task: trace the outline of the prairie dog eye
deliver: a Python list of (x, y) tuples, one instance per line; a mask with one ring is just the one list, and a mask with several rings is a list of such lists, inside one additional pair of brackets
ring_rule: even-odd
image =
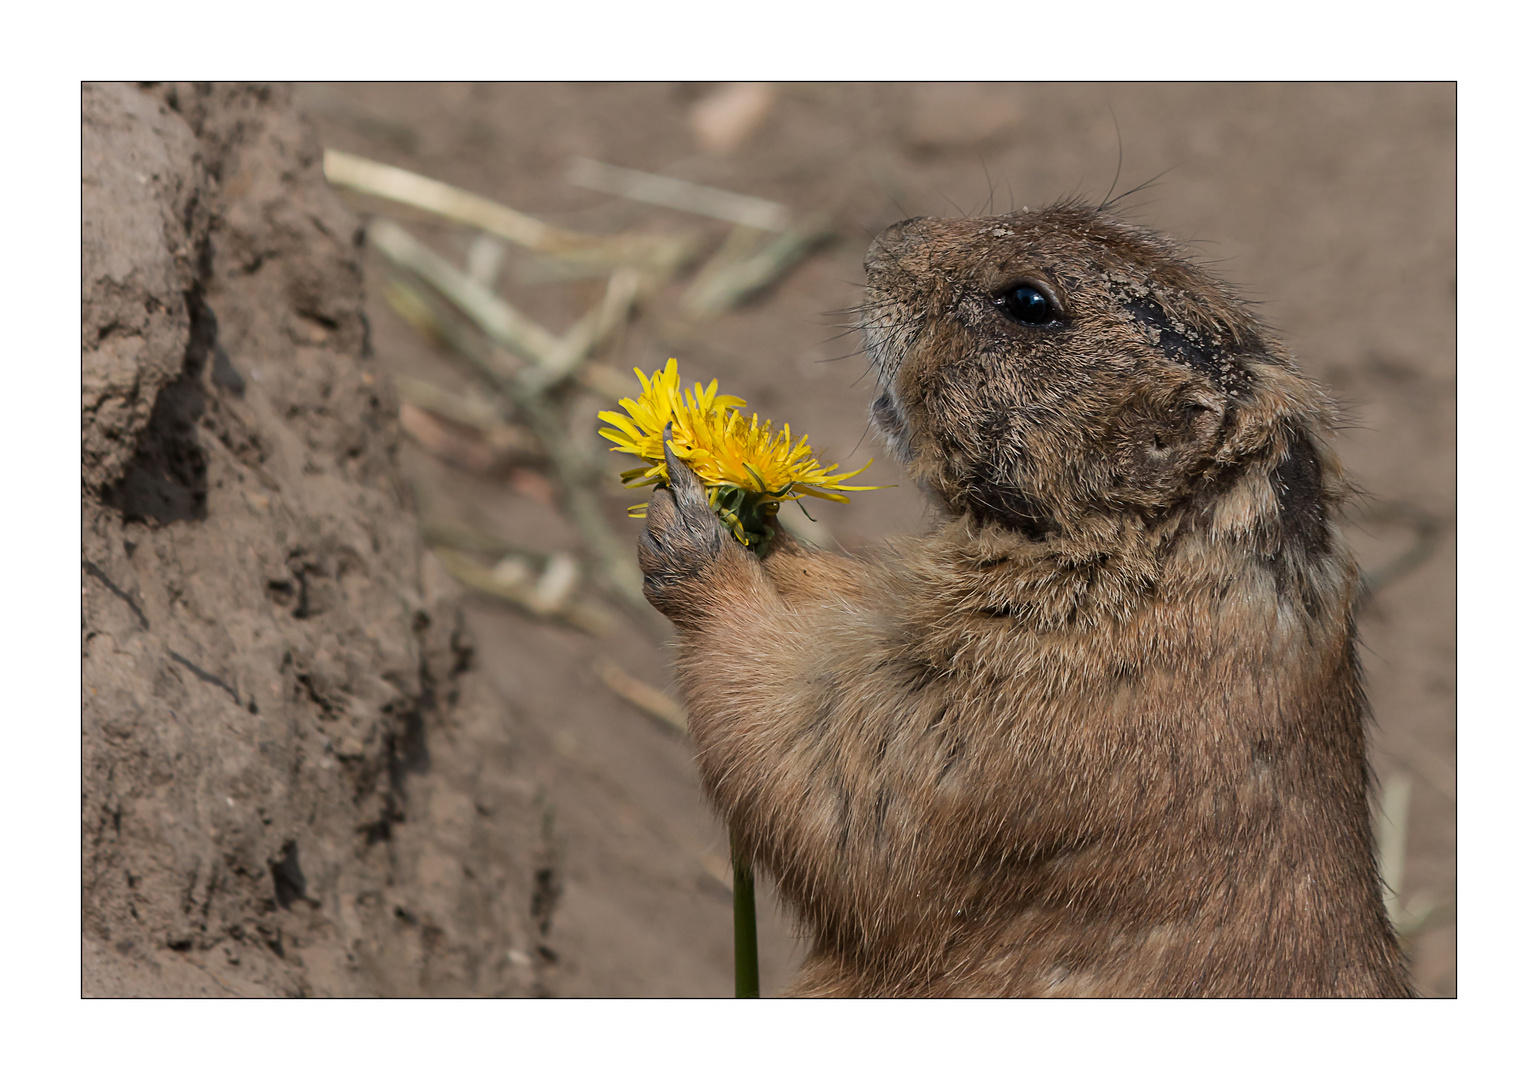
[(994, 297), (994, 303), (1007, 316), (1023, 324), (1036, 326), (1045, 325), (1061, 319), (1061, 313), (1056, 304), (1043, 288), (1029, 282), (1021, 282), (1010, 286)]

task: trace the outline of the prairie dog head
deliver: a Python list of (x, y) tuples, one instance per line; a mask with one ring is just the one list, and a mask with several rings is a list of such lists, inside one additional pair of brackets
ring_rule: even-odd
[(869, 249), (862, 326), (879, 385), (873, 419), (914, 477), (949, 511), (995, 521), (1035, 538), (1070, 529), (1087, 518), (1130, 513), (1155, 519), (1249, 460), (1270, 472), (1290, 458), (1318, 463), (1321, 451), (1310, 433), (1329, 427), (1328, 406), (1227, 285), (1185, 259), (1172, 241), (1070, 202), (1039, 210), (975, 219), (909, 219), (886, 230)]

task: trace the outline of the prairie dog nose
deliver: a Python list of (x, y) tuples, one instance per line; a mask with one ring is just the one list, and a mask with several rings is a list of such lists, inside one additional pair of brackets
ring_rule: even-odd
[(889, 268), (892, 262), (908, 252), (920, 239), (921, 228), (916, 227), (916, 223), (927, 223), (933, 219), (922, 217), (911, 217), (890, 226), (875, 238), (868, 251), (863, 267), (867, 274), (878, 273)]

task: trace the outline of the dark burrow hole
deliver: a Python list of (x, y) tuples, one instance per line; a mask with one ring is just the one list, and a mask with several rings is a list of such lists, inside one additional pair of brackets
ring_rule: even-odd
[(547, 866), (537, 870), (532, 893), (530, 910), (542, 937), (549, 934), (553, 915), (562, 890), (555, 867)]
[(190, 336), (180, 377), (160, 388), (147, 425), (140, 433), (135, 455), (120, 480), (102, 495), (104, 503), (120, 511), (127, 520), (159, 525), (181, 520), (201, 520), (207, 516), (208, 458), (198, 439), (197, 428), (208, 403), (202, 376), (211, 353), (217, 346), (217, 320), (203, 299), (200, 288), (186, 294), (187, 309), (191, 318)]
[(270, 864), (273, 878), (276, 902), (284, 909), (289, 909), (295, 900), (308, 898), (305, 894), (307, 881), (300, 867), (296, 841), (289, 840), (283, 847), (281, 859)]

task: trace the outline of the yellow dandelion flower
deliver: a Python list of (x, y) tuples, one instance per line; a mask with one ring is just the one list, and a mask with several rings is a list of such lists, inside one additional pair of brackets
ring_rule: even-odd
[[(638, 399), (623, 399), (618, 403), (625, 413), (602, 411), (598, 418), (614, 426), (599, 433), (616, 444), (612, 449), (636, 455), (648, 464), (620, 474), (627, 486), (666, 486), (668, 479), (663, 450), (663, 434), (669, 421), (673, 424), (670, 446), (676, 456), (696, 473), (708, 491), (712, 505), (743, 544), (760, 549), (774, 534), (773, 521), (781, 503), (809, 496), (847, 503), (846, 492), (876, 489), (844, 483), (870, 466), (840, 473), (837, 465), (823, 465), (810, 451), (805, 435), (796, 441), (787, 424), (777, 433), (770, 421), (744, 417), (738, 410), (744, 403), (740, 398), (718, 393), (717, 381), (682, 392), (675, 359), (649, 379), (636, 368), (643, 390)], [(631, 516), (644, 516), (645, 505), (631, 508)]]
[(629, 487), (649, 483), (666, 485), (667, 475), (662, 446), (663, 434), (669, 421), (674, 423), (672, 449), (681, 460), (692, 462), (699, 456), (697, 430), (709, 426), (718, 415), (744, 405), (743, 399), (717, 393), (717, 381), (713, 380), (706, 388), (697, 383), (692, 391), (681, 391), (676, 359), (669, 359), (665, 367), (649, 380), (640, 369), (634, 369), (643, 389), (638, 399), (623, 398), (619, 403), (629, 416), (613, 411), (599, 412), (599, 419), (613, 425), (614, 429), (601, 429), (599, 434), (617, 444), (611, 449), (632, 454), (651, 464), (624, 472), (620, 476)]

